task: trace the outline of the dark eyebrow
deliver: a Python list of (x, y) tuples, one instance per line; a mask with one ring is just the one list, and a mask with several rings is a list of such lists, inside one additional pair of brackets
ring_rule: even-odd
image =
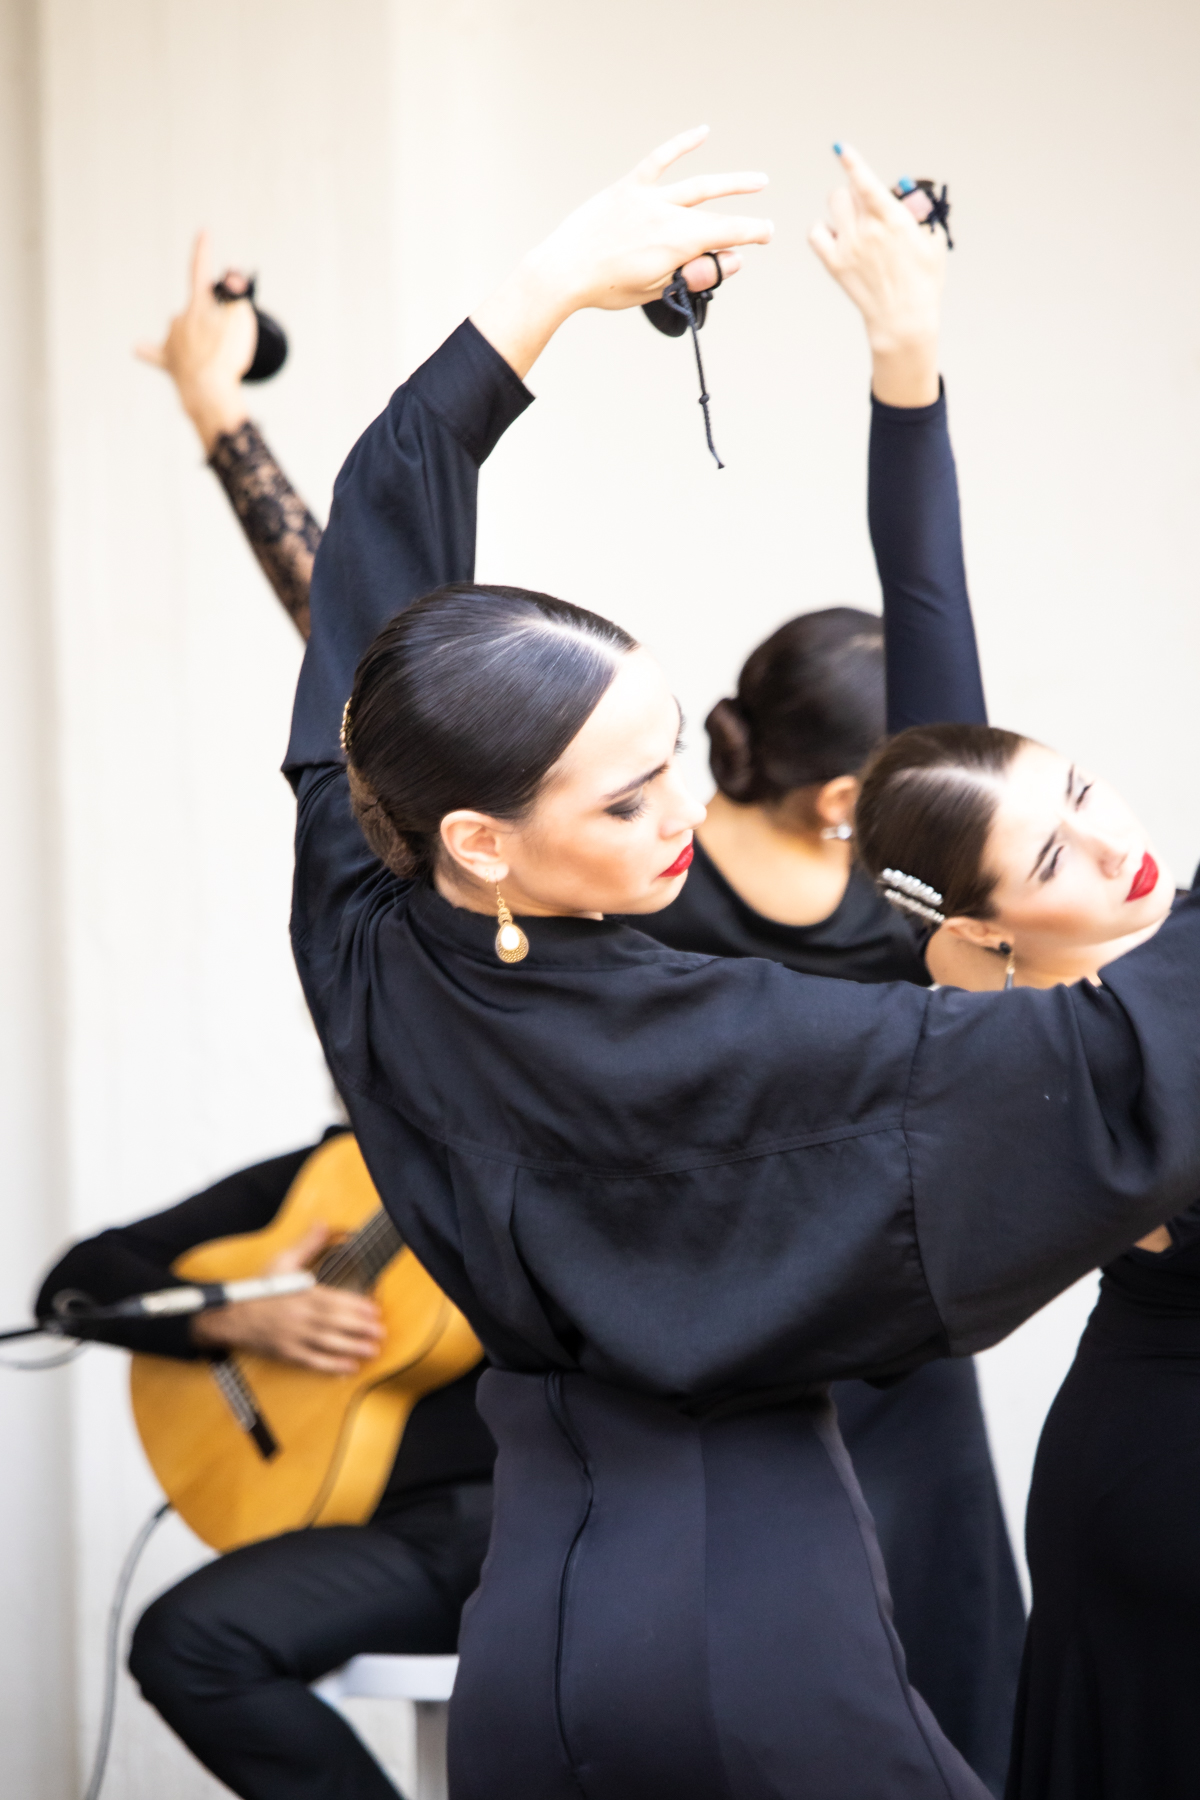
[(1040, 866), (1053, 845), (1058, 833), (1058, 827), (1056, 826), (1041, 848), (1030, 871), (1029, 879), (1036, 875)]
[(667, 768), (667, 763), (662, 763), (655, 768), (635, 778), (620, 789), (603, 796), (604, 801), (609, 802), (619, 799), (631, 793), (651, 780)]
[[(620, 789), (603, 796), (604, 802), (611, 802), (624, 797), (644, 785), (666, 769), (669, 765), (665, 761), (653, 769), (635, 778)], [(676, 704), (679, 715), (679, 732), (683, 731), (684, 715), (677, 699)]]
[(1073, 764), (1069, 767), (1066, 789), (1066, 798), (1069, 800), (1072, 796), (1076, 772), (1075, 765)]

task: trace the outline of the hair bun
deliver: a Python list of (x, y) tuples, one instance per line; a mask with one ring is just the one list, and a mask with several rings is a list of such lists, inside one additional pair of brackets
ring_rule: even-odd
[(370, 784), (351, 762), (347, 767), (352, 810), (370, 849), (391, 872), (404, 879), (411, 879), (425, 872), (425, 865), (428, 860), (427, 845), (415, 834), (403, 832), (396, 826)]
[(751, 797), (756, 784), (749, 725), (738, 701), (732, 698), (722, 698), (715, 705), (704, 722), (710, 741), (710, 769), (719, 789), (735, 802), (745, 802)]

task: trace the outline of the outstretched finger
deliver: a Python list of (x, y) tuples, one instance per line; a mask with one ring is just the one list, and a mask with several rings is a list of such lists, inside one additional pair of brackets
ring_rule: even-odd
[(842, 145), (838, 152), (840, 161), (847, 174), (855, 194), (865, 205), (869, 211), (882, 218), (891, 216), (898, 204), (894, 197), (862, 156), (851, 145)]
[(651, 185), (659, 179), (666, 169), (688, 152), (698, 147), (709, 134), (709, 126), (701, 125), (679, 134), (650, 152), (633, 170), (632, 179), (640, 184)]
[(743, 171), (709, 176), (698, 176), (674, 183), (660, 190), (662, 197), (673, 204), (689, 207), (737, 194), (747, 194), (761, 191), (768, 183), (769, 177), (761, 171)]
[(208, 230), (202, 229), (197, 235), (193, 249), (191, 268), (191, 290), (189, 296), (189, 309), (194, 311), (199, 303), (210, 295), (212, 284), (211, 249)]
[(690, 214), (688, 224), (693, 246), (686, 260), (713, 250), (731, 249), (742, 245), (769, 243), (773, 235), (773, 221), (760, 216), (730, 215), (698, 211)]
[(863, 216), (862, 205), (848, 188), (842, 187), (832, 191), (829, 198), (830, 227), (835, 236), (848, 237), (854, 232)]
[(166, 349), (165, 344), (156, 344), (148, 342), (142, 342), (134, 346), (134, 354), (136, 358), (161, 369), (166, 369)]
[(817, 222), (810, 231), (808, 240), (811, 247), (829, 272), (836, 275), (841, 268), (841, 251), (837, 237), (824, 222)]

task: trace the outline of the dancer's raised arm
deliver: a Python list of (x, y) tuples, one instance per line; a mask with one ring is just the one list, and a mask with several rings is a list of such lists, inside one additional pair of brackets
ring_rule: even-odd
[[(241, 381), (255, 354), (255, 319), (248, 300), (221, 303), (214, 295), (208, 234), (200, 232), (193, 248), (190, 295), (182, 312), (172, 319), (163, 342), (139, 345), (137, 356), (170, 374), (179, 397), (267, 579), (303, 638), (309, 634), (309, 592), (313, 563), (321, 535), (320, 526), (286, 476), (249, 414)], [(245, 280), (232, 271), (224, 277), (226, 288)]]
[(628, 175), (572, 213), (401, 388), (353, 449), (337, 481), (327, 534), (314, 573), (312, 642), (301, 677), (287, 768), (339, 761), (339, 726), (359, 657), (382, 626), (412, 600), (445, 582), (469, 580), (473, 572), (477, 469), (531, 398), (521, 380), (564, 319), (584, 308), (628, 309), (660, 294), (676, 269), (705, 258), (690, 275), (698, 289), (712, 280), (710, 253), (720, 251), (727, 276), (739, 268), (738, 246), (770, 241), (770, 220), (710, 212), (704, 202), (762, 189), (767, 177), (754, 172), (697, 177), (660, 187), (654, 184), (673, 163), (704, 140), (705, 129), (683, 134), (654, 152)]
[(869, 520), (884, 599), (888, 731), (935, 722), (984, 723), (986, 711), (963, 560), (957, 480), (938, 363), (941, 303), (946, 257), (945, 237), (922, 226), (849, 145), (839, 153), (850, 184), (830, 194), (831, 225), (817, 224), (809, 236), (814, 250), (863, 315), (872, 357), (872, 421), (869, 466)]

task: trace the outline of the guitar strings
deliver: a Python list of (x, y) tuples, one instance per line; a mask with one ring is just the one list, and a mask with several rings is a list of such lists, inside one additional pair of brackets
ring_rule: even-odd
[(368, 1245), (378, 1228), (378, 1223), (384, 1216), (381, 1208), (361, 1229), (333, 1251), (325, 1262), (320, 1277), (323, 1285), (341, 1285), (343, 1280), (354, 1273), (364, 1247)]
[(372, 1280), (384, 1265), (381, 1255), (392, 1233), (387, 1215), (381, 1210), (369, 1221), (353, 1244), (356, 1273), (360, 1279)]
[(362, 1228), (333, 1252), (320, 1270), (319, 1277), (322, 1285), (343, 1286), (357, 1279), (370, 1286), (377, 1276), (403, 1245), (403, 1241), (384, 1209), (380, 1208)]

